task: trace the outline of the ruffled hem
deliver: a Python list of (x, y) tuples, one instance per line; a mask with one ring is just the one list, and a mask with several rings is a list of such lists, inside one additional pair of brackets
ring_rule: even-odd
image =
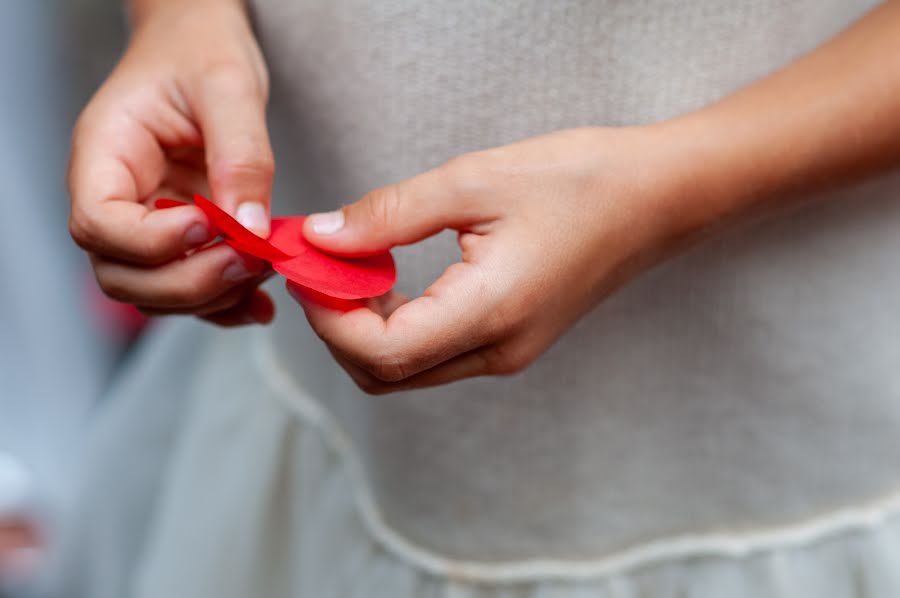
[[(900, 520), (891, 501), (760, 534), (672, 539), (648, 545), (633, 551), (588, 561), (543, 560), (509, 563), (477, 563), (448, 559), (413, 544), (385, 525), (364, 483), (351, 445), (329, 414), (301, 390), (279, 366), (264, 337), (256, 337), (253, 363), (235, 367), (230, 358), (228, 375), (222, 379), (222, 361), (212, 365), (220, 374), (200, 381), (203, 392), (185, 429), (138, 582), (138, 596), (234, 596), (354, 596), (402, 598), (437, 596), (463, 598), (514, 597), (518, 598), (635, 597), (649, 598), (796, 597), (836, 598), (900, 596)], [(236, 388), (255, 388), (254, 392), (235, 392)]]

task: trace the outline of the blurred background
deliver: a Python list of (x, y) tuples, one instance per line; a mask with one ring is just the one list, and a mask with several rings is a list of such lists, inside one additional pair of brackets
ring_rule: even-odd
[(105, 300), (96, 287), (86, 258), (70, 240), (67, 231), (68, 204), (65, 187), (65, 170), (70, 132), (77, 114), (118, 58), (125, 39), (125, 22), (120, 0), (5, 0), (0, 3), (0, 249), (0, 549), (0, 598), (26, 596), (54, 540), (55, 523), (63, 518), (78, 466), (79, 448), (92, 415), (120, 364), (128, 358), (128, 348), (147, 324), (134, 310)]

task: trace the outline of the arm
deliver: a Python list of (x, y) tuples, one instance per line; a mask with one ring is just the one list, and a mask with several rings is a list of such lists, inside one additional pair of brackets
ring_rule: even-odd
[(443, 384), (466, 377), (519, 372), (541, 355), (570, 326), (607, 295), (652, 265), (673, 255), (719, 224), (758, 208), (883, 171), (900, 162), (900, 2), (889, 1), (826, 45), (791, 65), (713, 105), (683, 117), (644, 127), (564, 131), (460, 157), (430, 172), (376, 191), (340, 211), (308, 219), (305, 233), (313, 243), (336, 253), (357, 254), (415, 242), (449, 227), (458, 231), (463, 260), (449, 268), (421, 297), (411, 300), (396, 293), (368, 305), (334, 304), (298, 287), (290, 288), (314, 328), (343, 367), (366, 392), (379, 393)]
[(662, 135), (671, 140), (673, 149), (686, 155), (681, 167), (685, 169), (689, 190), (678, 202), (677, 209), (688, 209), (687, 227), (699, 227), (735, 212), (788, 197), (803, 196), (831, 186), (852, 182), (900, 165), (900, 1), (886, 2), (833, 40), (785, 68), (698, 112), (659, 125)]

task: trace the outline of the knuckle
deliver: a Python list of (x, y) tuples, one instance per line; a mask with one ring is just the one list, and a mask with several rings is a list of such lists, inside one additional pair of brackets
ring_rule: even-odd
[(446, 163), (443, 168), (447, 183), (457, 196), (477, 196), (486, 192), (491, 187), (491, 171), (488, 165), (489, 160), (484, 157), (481, 153), (474, 153), (464, 154), (453, 159)]
[(235, 141), (229, 149), (229, 155), (216, 160), (210, 170), (210, 179), (213, 184), (228, 185), (251, 178), (256, 179), (270, 179), (274, 177), (275, 169), (275, 163), (272, 154), (263, 143), (251, 140)]
[(127, 303), (131, 302), (133, 291), (128, 287), (117, 277), (106, 275), (102, 269), (98, 268), (95, 271), (95, 275), (98, 285), (105, 295), (111, 299), (118, 302)]
[(88, 232), (81, 221), (72, 216), (70, 216), (68, 224), (69, 233), (74, 242), (81, 248), (87, 250), (89, 246), (90, 237)]
[(365, 211), (364, 215), (368, 223), (380, 230), (389, 230), (396, 223), (402, 209), (402, 205), (403, 201), (397, 186), (393, 185), (379, 190), (370, 194), (364, 199), (363, 204)]
[(260, 94), (263, 90), (258, 79), (250, 75), (247, 68), (236, 61), (222, 60), (206, 65), (201, 79), (209, 92), (225, 96), (231, 96), (253, 94)]
[(97, 246), (98, 239), (96, 231), (96, 225), (90, 215), (81, 208), (73, 207), (70, 213), (68, 225), (70, 235), (76, 244), (83, 249), (90, 250)]
[(364, 377), (360, 376), (353, 379), (360, 390), (366, 394), (373, 396), (379, 396), (390, 392), (390, 387), (382, 381), (372, 377)]
[(376, 379), (382, 382), (399, 382), (409, 377), (410, 367), (408, 359), (404, 356), (396, 353), (384, 353), (377, 358), (374, 362), (369, 365), (368, 369)]
[(503, 376), (509, 376), (517, 374), (528, 368), (537, 359), (537, 354), (528, 347), (516, 343), (509, 345), (498, 345), (488, 349), (484, 355), (487, 373), (492, 375)]

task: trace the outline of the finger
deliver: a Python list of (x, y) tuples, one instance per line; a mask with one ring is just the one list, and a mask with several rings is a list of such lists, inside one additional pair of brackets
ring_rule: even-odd
[(312, 327), (325, 342), (380, 380), (392, 382), (403, 380), (464, 353), (485, 345), (507, 332), (506, 324), (501, 318), (496, 284), (490, 284), (484, 270), (475, 264), (459, 263), (450, 267), (422, 296), (400, 306), (386, 320), (374, 311), (360, 304), (354, 308), (337, 309), (323, 301), (318, 294), (289, 283), (288, 290), (301, 304)]
[(368, 308), (385, 319), (389, 317), (397, 309), (411, 300), (409, 296), (393, 290), (384, 295), (367, 299), (365, 303)]
[(379, 385), (375, 386), (370, 394), (385, 394), (403, 391), (439, 386), (469, 378), (487, 375), (497, 375), (507, 373), (492, 368), (492, 363), (489, 358), (491, 347), (485, 347), (456, 357), (435, 367), (419, 373), (398, 383), (383, 382)]
[(203, 134), (206, 150), (207, 172), (213, 200), (237, 219), (243, 225), (262, 237), (267, 237), (270, 229), (270, 198), (274, 173), (274, 161), (265, 118), (266, 94), (258, 81), (240, 71), (220, 68), (197, 80), (189, 92), (190, 100)]
[(274, 319), (275, 311), (274, 303), (268, 294), (257, 288), (254, 292), (237, 305), (229, 309), (204, 316), (203, 319), (223, 327), (233, 327), (254, 324), (268, 324)]
[(93, 258), (95, 273), (99, 284), (106, 294), (116, 300), (157, 309), (191, 308), (203, 305), (221, 295), (238, 284), (245, 282), (263, 273), (267, 266), (261, 260), (239, 254), (221, 243), (188, 256), (154, 268), (143, 268), (98, 257)]
[(208, 242), (213, 236), (206, 218), (198, 208), (160, 211), (150, 210), (139, 202), (158, 186), (165, 174), (165, 156), (153, 133), (142, 124), (121, 113), (102, 118), (89, 111), (79, 123), (73, 137), (73, 149), (69, 167), (68, 184), (72, 202), (69, 225), (73, 239), (85, 250), (118, 260), (139, 264), (156, 264), (168, 261), (190, 249)]
[(268, 324), (273, 320), (275, 311), (274, 303), (267, 293), (259, 289), (242, 289), (242, 293), (233, 304), (205, 313), (195, 313), (188, 311), (160, 310), (140, 308), (141, 312), (148, 316), (153, 317), (180, 315), (194, 315), (213, 324), (226, 327), (233, 327), (254, 324)]
[(145, 316), (152, 317), (175, 315), (186, 315), (207, 316), (231, 309), (247, 299), (271, 274), (266, 273), (251, 279), (247, 282), (241, 284), (226, 291), (221, 295), (201, 305), (190, 307), (160, 308), (140, 305), (136, 306)]
[(488, 355), (491, 348), (487, 348), (465, 353), (435, 367), (396, 382), (383, 381), (337, 351), (331, 351), (335, 360), (347, 373), (358, 387), (369, 395), (382, 395), (411, 390), (440, 386), (468, 378), (487, 375), (498, 375), (506, 373), (492, 369)]
[(304, 224), (304, 233), (309, 241), (328, 251), (345, 255), (365, 255), (385, 250), (395, 246), (416, 242), (447, 228), (461, 229), (498, 217), (490, 202), (481, 202), (472, 190), (479, 185), (470, 180), (480, 175), (467, 172), (479, 168), (471, 165), (474, 161), (468, 158), (458, 160), (408, 180), (373, 191), (357, 202), (334, 212), (312, 215)]

